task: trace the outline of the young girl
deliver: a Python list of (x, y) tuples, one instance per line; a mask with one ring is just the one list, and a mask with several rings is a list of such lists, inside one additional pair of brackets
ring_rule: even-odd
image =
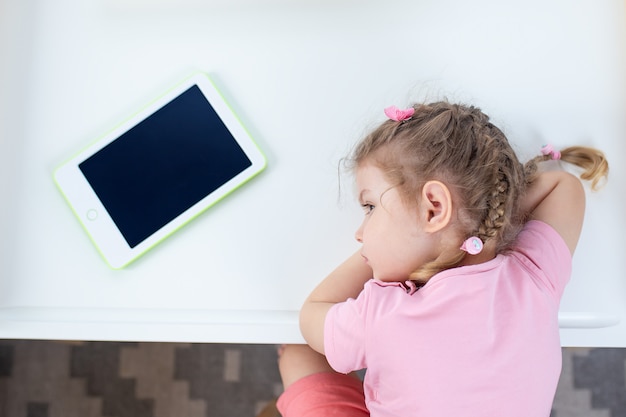
[[(581, 179), (590, 180), (594, 189), (609, 170), (603, 153), (591, 148), (573, 147), (557, 152), (549, 145), (542, 148), (542, 155), (522, 165), (502, 132), (478, 108), (441, 102), (401, 109), (385, 108), (388, 119), (361, 142), (352, 156), (359, 200), (366, 216), (355, 237), (362, 247), (334, 271), (310, 294), (301, 311), (301, 329), (308, 346), (285, 346), (279, 364), (286, 390), (278, 402), (283, 417), (308, 415), (359, 416), (549, 416), (560, 372), (561, 356), (558, 321), (559, 302), (571, 271), (571, 260), (582, 226), (586, 195), (579, 179), (563, 171), (541, 171), (536, 168), (541, 161), (559, 159), (582, 167)], [(363, 384), (350, 372), (367, 368)]]

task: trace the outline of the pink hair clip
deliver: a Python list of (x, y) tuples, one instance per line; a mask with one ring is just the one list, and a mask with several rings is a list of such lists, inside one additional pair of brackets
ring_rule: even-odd
[(384, 109), (384, 112), (386, 116), (395, 121), (404, 121), (410, 119), (413, 115), (415, 111), (414, 107), (410, 107), (406, 109), (400, 109), (395, 106), (391, 106)]
[(546, 144), (548, 145), (544, 145), (541, 149), (541, 153), (544, 155), (550, 155), (552, 160), (558, 160), (561, 158), (561, 154), (559, 150), (554, 150), (554, 147), (550, 144)]
[(473, 236), (464, 241), (460, 249), (472, 255), (475, 255), (481, 252), (483, 248), (483, 243), (481, 239), (475, 236)]

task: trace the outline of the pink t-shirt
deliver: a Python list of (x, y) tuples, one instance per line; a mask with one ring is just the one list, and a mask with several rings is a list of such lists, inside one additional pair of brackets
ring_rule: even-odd
[(465, 416), (531, 417), (549, 415), (561, 368), (561, 352), (558, 322), (558, 311), (560, 299), (571, 272), (571, 255), (565, 243), (554, 229), (542, 222), (530, 221), (519, 234), (513, 250), (486, 263), (447, 270), (432, 277), (418, 292), (407, 291), (405, 284), (370, 280), (358, 297), (336, 305), (329, 311), (325, 324), (325, 353), (333, 369), (343, 373), (367, 368), (364, 384), (366, 403), (372, 416), (421, 416), (436, 417)]

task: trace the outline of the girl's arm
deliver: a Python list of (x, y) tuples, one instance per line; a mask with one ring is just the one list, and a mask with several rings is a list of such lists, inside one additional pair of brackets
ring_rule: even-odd
[(372, 270), (364, 261), (358, 251), (346, 260), (320, 283), (307, 298), (300, 312), (300, 329), (306, 341), (312, 348), (320, 353), (324, 354), (324, 325), (327, 312), (333, 305), (345, 301), (349, 298), (356, 298), (362, 290), (365, 283), (372, 278)]
[(528, 214), (528, 218), (542, 221), (554, 228), (561, 235), (573, 255), (581, 232), (585, 208), (585, 193), (580, 180), (575, 176), (563, 171), (540, 172), (530, 186), (522, 202), (522, 212)]

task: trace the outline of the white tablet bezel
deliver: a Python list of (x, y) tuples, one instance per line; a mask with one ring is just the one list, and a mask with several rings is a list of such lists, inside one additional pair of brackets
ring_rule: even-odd
[[(110, 266), (115, 269), (124, 267), (181, 227), (202, 212), (242, 185), (265, 168), (266, 160), (258, 147), (206, 74), (198, 73), (179, 84), (151, 104), (57, 168), (54, 173), (55, 182), (100, 253)], [(153, 234), (132, 248), (128, 244), (79, 168), (80, 164), (194, 85), (202, 92), (251, 162), (250, 166), (228, 181)]]

